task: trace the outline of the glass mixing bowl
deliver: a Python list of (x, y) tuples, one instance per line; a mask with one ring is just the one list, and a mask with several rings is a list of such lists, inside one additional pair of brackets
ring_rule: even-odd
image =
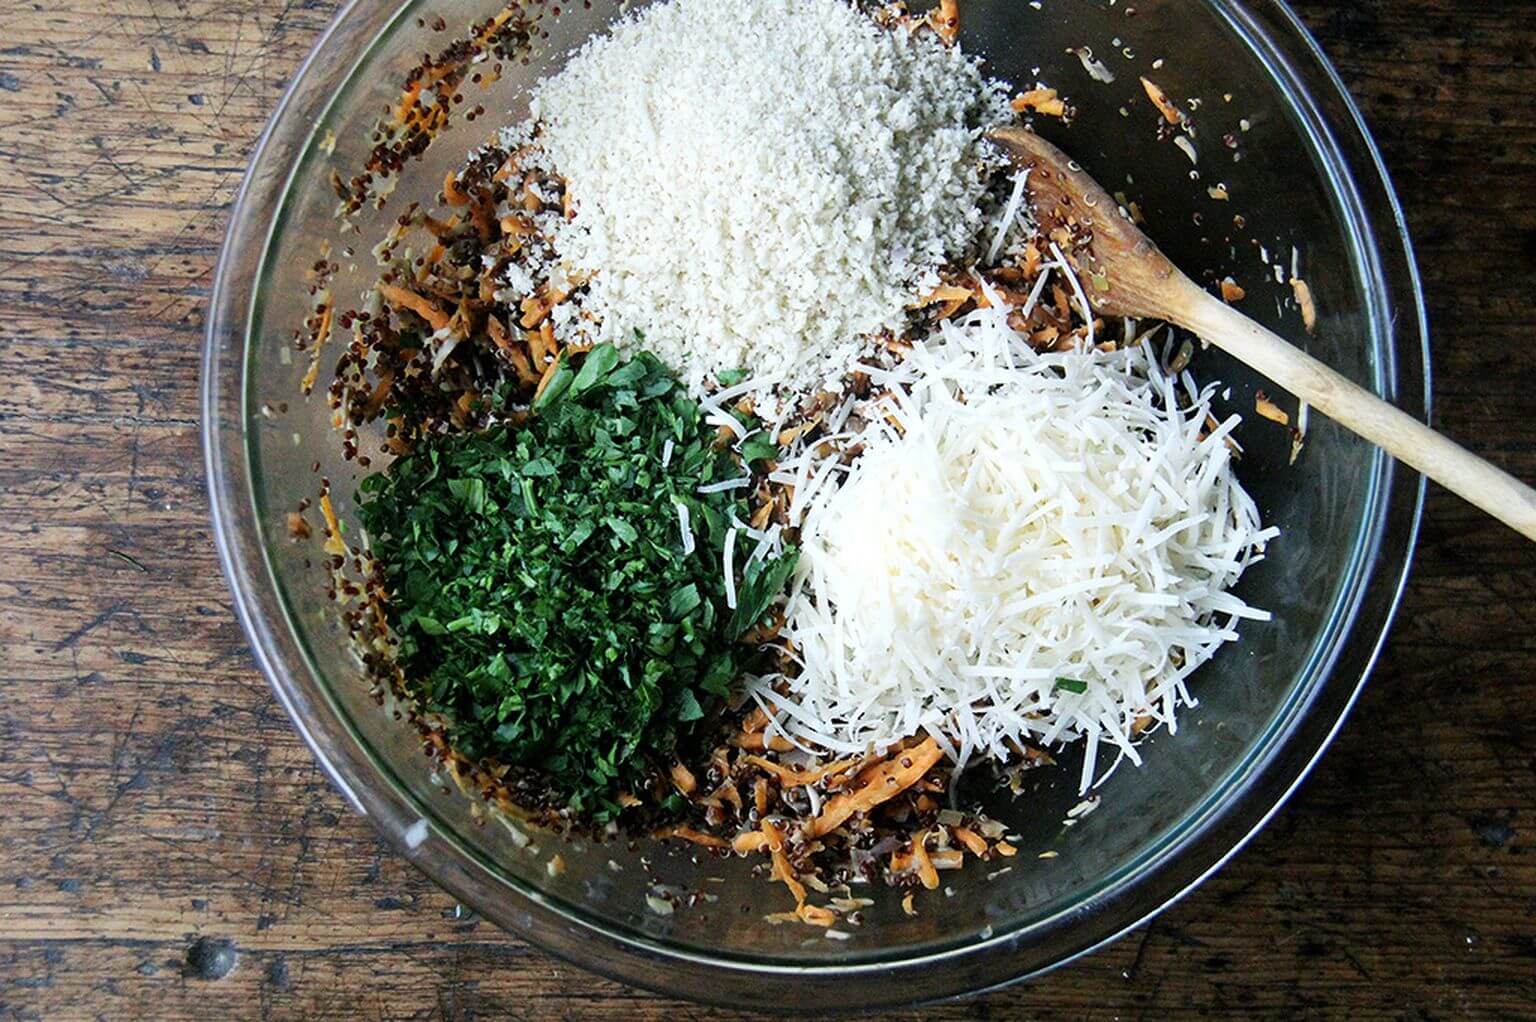
[[(379, 710), (348, 653), (309, 546), (288, 539), (285, 514), (316, 491), (315, 463), (333, 482), (344, 521), (357, 469), (341, 459), (323, 399), (298, 396), (307, 358), (283, 352), (306, 313), (302, 275), (335, 229), (329, 167), (357, 167), (373, 121), (414, 61), (448, 41), (428, 26), (436, 12), (428, 3), (356, 0), (344, 6), (295, 78), (259, 144), (229, 229), (211, 299), (204, 368), (204, 433), (215, 539), (256, 658), (301, 733), (343, 796), (406, 857), (483, 916), (580, 965), (644, 987), (730, 1005), (866, 1008), (962, 994), (1037, 973), (1095, 948), (1167, 906), (1229, 858), (1293, 790), (1341, 723), (1381, 645), (1410, 563), (1422, 495), (1421, 481), (1363, 442), (1315, 417), (1302, 458), (1292, 467), (1287, 432), (1250, 414), (1260, 379), (1214, 350), (1196, 356), (1199, 377), (1231, 385), (1226, 407), (1246, 413), (1240, 474), (1282, 536), (1242, 584), (1244, 598), (1275, 613), (1196, 675), (1198, 705), (1172, 734), (1151, 740), (1144, 768), (1122, 767), (1101, 789), (1102, 807), (1070, 828), (1061, 823), (1077, 799), (1075, 762), (1036, 772), (1022, 797), (994, 796), (989, 809), (1023, 834), (1022, 851), (1005, 873), (994, 863), (944, 875), (949, 889), (921, 899), (916, 919), (883, 897), (844, 941), (802, 926), (763, 926), (760, 915), (785, 908), (782, 888), (751, 877), (747, 860), (697, 861), (687, 848), (571, 842), (490, 822), (433, 776), (413, 731)], [(1249, 291), (1242, 308), (1416, 416), (1428, 412), (1427, 346), (1417, 279), (1400, 211), (1367, 130), (1336, 76), (1291, 12), (1276, 0), (1138, 0), (1133, 7), (1080, 0), (962, 0), (962, 44), (1021, 87), (1039, 78), (1068, 94), (1080, 111), (1070, 127), (1052, 121), (1041, 128), (1146, 215), (1148, 231), (1180, 265), (1211, 280), (1230, 274)], [(542, 53), (466, 103), (521, 117), (529, 85), (616, 13), (612, 0), (595, 0), (549, 20)], [(425, 195), (500, 119), (459, 122), (404, 174), (394, 205)], [(1174, 98), (1198, 97), (1198, 176), (1185, 152), (1156, 137), (1156, 118), (1138, 76), (1150, 75)], [(642, 857), (660, 879), (709, 894), (698, 908), (663, 917), (647, 909)], [(1316, 335), (1307, 337), (1273, 266), (1290, 273), (1293, 251), (1321, 309)], [(357, 270), (344, 258), (334, 289), (343, 307), (367, 284), (368, 250), (392, 210), (363, 225)], [(452, 4), (459, 29), (496, 11), (496, 0)], [(1096, 81), (1078, 50), (1086, 45), (1116, 80)], [(545, 868), (557, 851), (567, 866), (559, 876)], [(1220, 183), (1232, 197), (1221, 203), (1207, 191)]]

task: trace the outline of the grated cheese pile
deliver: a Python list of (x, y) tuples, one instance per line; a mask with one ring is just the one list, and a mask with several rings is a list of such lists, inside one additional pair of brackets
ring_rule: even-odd
[(541, 84), (531, 102), (546, 148), (575, 197), (575, 218), (559, 228), (554, 242), (569, 270), (597, 273), (582, 307), (594, 339), (650, 349), (684, 375), (696, 392), (711, 372), (746, 367), (799, 390), (842, 376), (864, 336), (896, 325), (940, 263), (963, 254), (984, 225), (980, 205), (993, 164), (981, 137), (985, 129), (1010, 117), (1002, 86), (983, 79), (978, 62), (924, 34), (879, 27), (842, 0), (672, 0), (646, 7), (578, 50), (562, 72)]
[[(1226, 437), (1240, 420), (1235, 415), (1202, 438), (1214, 389), (1163, 374), (1146, 344), (1038, 355), (1007, 325), (1007, 309), (1000, 300), (933, 335), (894, 370), (870, 370), (875, 383), (892, 386), (884, 408), (900, 428), (876, 414), (860, 438), (866, 451), (846, 469), (810, 450), (780, 469), (796, 487), (802, 553), (783, 636), (804, 668), (797, 677), (761, 679), (756, 696), (790, 737), (838, 752), (858, 752), (925, 732), (937, 738), (962, 765), (977, 754), (1005, 762), (1017, 758), (1021, 740), (1047, 745), (1088, 737), (1082, 787), (1092, 783), (1101, 740), (1139, 764), (1135, 738), (1151, 725), (1175, 726), (1176, 709), (1192, 702), (1183, 680), (1236, 635), (1237, 619), (1268, 619), (1227, 591), (1278, 531), (1262, 529), (1256, 507), (1233, 474)], [(788, 685), (788, 698), (772, 693), (773, 684)]]

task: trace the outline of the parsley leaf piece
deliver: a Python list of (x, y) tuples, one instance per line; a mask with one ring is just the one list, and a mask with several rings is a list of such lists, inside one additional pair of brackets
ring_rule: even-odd
[[(639, 790), (723, 703), (755, 654), (735, 640), (763, 616), (793, 571), (794, 553), (741, 568), (736, 612), (727, 608), (720, 568), (727, 522), (750, 517), (743, 490), (698, 493), (701, 484), (741, 476), (744, 467), (728, 449), (716, 449), (700, 408), (658, 358), (643, 352), (626, 359), (608, 345), (580, 355), (563, 352), (526, 422), (469, 433), (429, 435), (359, 487), (359, 511), (390, 598), (386, 606), (407, 686), (425, 710), (443, 718), (452, 746), (471, 759), (486, 757), (536, 773), (574, 809), (612, 816), (619, 792)], [(677, 506), (686, 507), (696, 545), (693, 555), (682, 556)], [(659, 454), (668, 443), (674, 450), (664, 469)]]

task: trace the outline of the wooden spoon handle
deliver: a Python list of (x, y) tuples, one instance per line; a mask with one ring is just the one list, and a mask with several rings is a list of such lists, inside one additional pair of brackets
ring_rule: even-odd
[(1190, 283), (1186, 301), (1168, 317), (1272, 380), (1341, 425), (1368, 440), (1531, 539), (1536, 540), (1536, 490), (1523, 483), (1355, 383)]

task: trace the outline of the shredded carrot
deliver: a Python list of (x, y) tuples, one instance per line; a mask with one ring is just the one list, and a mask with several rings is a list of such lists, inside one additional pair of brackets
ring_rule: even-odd
[(333, 321), (334, 305), (328, 302), (323, 309), (320, 322), (316, 330), (316, 347), (323, 346), (328, 340), (331, 332)]
[(388, 397), (395, 378), (395, 371), (391, 369), (386, 369), (381, 372), (377, 383), (372, 391), (362, 413), (366, 419), (372, 419), (383, 407)]
[(862, 779), (862, 772), (867, 768), (879, 763), (885, 758), (881, 755), (871, 754), (863, 757), (850, 770), (828, 777), (824, 786), (829, 792), (836, 792), (851, 787), (857, 788)]
[(796, 902), (797, 910), (806, 902), (806, 888), (795, 875), (792, 865), (784, 851), (784, 834), (770, 821), (765, 820), (760, 823), (773, 864), (771, 878), (783, 882), (790, 891)]
[(327, 539), (323, 548), (325, 552), (334, 556), (345, 556), (346, 548), (341, 538), (341, 529), (331, 501), (329, 491), (327, 490), (320, 495), (320, 506), (325, 524)]
[(446, 329), (452, 318), (434, 302), (408, 289), (381, 282), (377, 287), (380, 297), (390, 305), (411, 310), (416, 313), (435, 330)]
[(416, 271), (415, 278), (418, 284), (424, 282), (433, 268), (446, 253), (446, 247), (440, 242), (436, 242)]
[(443, 192), (445, 200), (450, 206), (460, 207), (469, 205), (470, 197), (459, 186), (456, 172), (450, 170), (444, 179)]
[(928, 16), (928, 22), (940, 39), (946, 45), (951, 45), (956, 41), (959, 31), (959, 0), (939, 0), (939, 4)]
[(1006, 857), (1014, 857), (1017, 853), (1017, 849), (1013, 846), (1005, 842), (999, 842), (994, 846), (994, 850), (1000, 855)]
[(1220, 282), (1220, 290), (1223, 301), (1230, 303), (1243, 300), (1246, 296), (1246, 291), (1229, 276)]
[(526, 354), (519, 349), (509, 346), (506, 351), (513, 364), (515, 370), (524, 383), (536, 383), (540, 381), (540, 375), (533, 367)]
[(766, 736), (762, 733), (745, 733), (731, 738), (731, 745), (744, 750), (757, 752), (768, 751), (786, 752), (794, 748), (793, 744), (780, 735)]
[(489, 41), (500, 28), (521, 8), (509, 5), (490, 19), (482, 29), (476, 34), (476, 41), (482, 43)]
[(730, 845), (738, 854), (746, 854), (762, 850), (768, 846), (768, 838), (762, 831), (748, 831), (737, 835)]
[(533, 236), (536, 232), (532, 224), (524, 217), (520, 215), (508, 215), (500, 219), (499, 226), (505, 235), (520, 238)]
[[(828, 909), (808, 904), (805, 884), (797, 877), (784, 850), (784, 834), (773, 822), (764, 820), (761, 825), (762, 829), (760, 833), (771, 857), (772, 863), (771, 879), (783, 882), (796, 901), (795, 917), (811, 925), (829, 926), (836, 922), (837, 916)], [(737, 846), (740, 851), (740, 837)]]
[(1011, 102), (1012, 109), (1018, 112), (1033, 111), (1045, 116), (1064, 117), (1066, 113), (1066, 105), (1059, 97), (1058, 91), (1052, 88), (1040, 87), (1025, 92), (1014, 98)]
[(481, 240), (487, 243), (491, 242), (496, 236), (498, 224), (493, 215), (492, 203), (483, 193), (479, 193), (476, 197), (471, 200), (471, 219), (475, 226)]
[(691, 771), (679, 761), (672, 766), (670, 773), (671, 779), (675, 787), (684, 795), (691, 795), (697, 788), (697, 781)]
[(1161, 88), (1143, 76), (1140, 80), (1145, 92), (1162, 115), (1169, 124), (1177, 125), (1182, 121), (1182, 115), (1178, 109), (1167, 96)]
[(925, 307), (941, 303), (951, 304), (958, 302), (962, 305), (973, 297), (973, 292), (968, 288), (956, 285), (948, 285), (940, 284), (918, 300), (917, 307)]
[(334, 306), (328, 301), (321, 310), (321, 318), (315, 332), (315, 339), (313, 343), (311, 362), (301, 382), (301, 391), (307, 395), (312, 391), (318, 376), (321, 350), (327, 342), (331, 334)]
[(821, 814), (806, 824), (805, 833), (809, 839), (830, 833), (857, 812), (867, 812), (910, 787), (941, 759), (943, 754), (936, 741), (930, 736), (916, 747), (898, 753), (892, 758), (861, 773), (858, 779), (865, 782), (862, 788), (835, 796), (826, 803)]
[(414, 82), (410, 83), (402, 93), (395, 112), (395, 121), (401, 124), (405, 124), (414, 108), (425, 83), (423, 79), (419, 78)]
[(498, 316), (493, 314), (487, 317), (487, 330), (494, 344), (512, 364), (520, 380), (525, 383), (536, 383), (540, 375), (534, 371), (526, 354), (514, 344), (507, 329)]
[(642, 804), (641, 800), (633, 794), (628, 792), (621, 792), (616, 798), (622, 808), (631, 808)]
[(719, 837), (702, 832), (690, 827), (680, 825), (662, 829), (656, 832), (655, 837), (662, 840), (673, 838), (684, 840), (701, 846), (713, 848), (731, 848), (731, 843)]
[(743, 756), (743, 760), (775, 776), (781, 785), (788, 787), (801, 786), (819, 783), (823, 779), (850, 769), (859, 764), (860, 758), (844, 759), (811, 769), (798, 771), (792, 768), (756, 755)]
[(1260, 416), (1284, 426), (1290, 426), (1290, 416), (1269, 398), (1263, 391), (1258, 391), (1255, 397), (1255, 410)]
[(835, 913), (825, 908), (807, 903), (803, 903), (797, 907), (796, 914), (799, 919), (812, 926), (827, 927), (834, 925), (838, 920)]
[(939, 878), (925, 843), (929, 832), (925, 831), (913, 837), (912, 858), (916, 865), (918, 878), (925, 888), (931, 890), (936, 889), (939, 884)]
[(478, 396), (473, 390), (466, 390), (456, 399), (450, 417), (451, 421), (462, 428), (468, 425), (471, 419)]
[(974, 831), (962, 826), (953, 827), (951, 832), (956, 840), (960, 841), (966, 848), (979, 857), (984, 855), (987, 850), (987, 843), (985, 839)]
[(459, 215), (454, 213), (445, 221), (441, 221), (428, 214), (423, 214), (422, 223), (429, 233), (439, 240), (445, 237), (458, 225), (460, 220)]
[(561, 355), (557, 355), (555, 359), (551, 361), (544, 371), (535, 390), (534, 397), (535, 402), (540, 398), (552, 379), (562, 361)]
[(942, 871), (960, 869), (964, 864), (964, 850), (957, 848), (943, 849), (931, 853), (931, 860), (935, 868)]
[(734, 783), (728, 780), (723, 782), (704, 800), (707, 804), (712, 803), (716, 805), (727, 803), (731, 805), (738, 816), (742, 815), (743, 804), (741, 794)]
[(506, 181), (517, 168), (522, 157), (527, 151), (526, 147), (511, 152), (493, 175), (492, 180), (499, 182)]
[(759, 816), (766, 814), (768, 807), (768, 785), (765, 779), (759, 778), (754, 782), (754, 804)]
[(310, 365), (301, 381), (301, 392), (307, 395), (311, 393), (317, 380), (320, 366), (320, 354), (317, 347), (311, 359)]
[(541, 330), (529, 330), (524, 332), (524, 339), (534, 365), (542, 367), (555, 355), (555, 349), (545, 346), (545, 337)]
[(552, 288), (546, 283), (539, 288), (534, 294), (523, 299), (519, 306), (522, 313), (520, 324), (523, 328), (531, 329), (537, 327), (549, 314), (552, 309), (566, 300), (569, 295), (569, 290)]
[(1302, 314), (1304, 326), (1309, 334), (1314, 333), (1317, 323), (1317, 310), (1315, 300), (1309, 285), (1304, 279), (1297, 277), (1292, 279), (1291, 283), (1294, 294)]

